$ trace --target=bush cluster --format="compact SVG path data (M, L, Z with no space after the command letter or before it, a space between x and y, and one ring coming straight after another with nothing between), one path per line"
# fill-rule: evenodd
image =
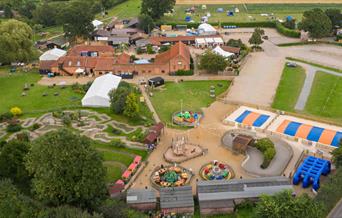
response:
M194 74L193 70L179 70L175 72L175 75L178 76L190 76Z
M22 128L20 124L18 123L11 123L7 126L6 130L7 132L12 133L20 131Z
M295 30L289 29L284 26L280 22L276 22L275 26L278 32L288 37L295 38L300 38L300 32Z
M273 143L270 139L266 138L262 138L262 139L257 140L255 144L254 145L258 150L262 152L264 156L264 160L261 166L260 167L264 169L268 167L270 163L276 154L276 151Z
M7 113L0 114L0 123L3 122L5 122L13 118L13 114L9 112L5 112Z

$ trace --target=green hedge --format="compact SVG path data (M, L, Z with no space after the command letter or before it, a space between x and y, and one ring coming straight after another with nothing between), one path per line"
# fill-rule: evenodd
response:
M289 29L284 26L279 22L277 22L276 21L275 26L278 32L288 37L295 38L300 38L300 32L298 31Z
M260 167L264 169L268 167L270 163L276 154L276 151L273 143L270 139L266 138L262 138L262 139L257 140L255 144L254 145L257 149L263 153L264 159L264 160L261 166Z
M175 72L175 75L178 76L190 76L194 74L193 70L179 70Z

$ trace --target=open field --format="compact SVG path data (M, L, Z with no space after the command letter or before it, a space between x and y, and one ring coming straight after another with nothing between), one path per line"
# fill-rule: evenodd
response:
M317 72L314 81L312 89L308 100L305 109L306 112L313 115L330 118L335 120L341 123L342 121L342 78L337 76L332 75L321 72Z
M207 5L207 9L202 9L199 3L196 7L196 11L194 14L190 15L195 22L200 22L201 17L206 15L209 11L211 15L208 22L251 22L272 21L271 16L261 16L261 14L271 14L273 13L276 18L283 19L287 16L291 15L298 20L301 20L303 12L315 8L320 8L324 10L328 8L338 8L342 9L342 5L342 1L340 1L341 4L329 4L325 1L324 4L242 4L238 2L229 3L228 4L226 0L224 3L219 3L215 4ZM166 22L185 22L186 15L185 10L192 5L175 5L175 11L172 15L166 16L161 19ZM240 13L234 13L234 16L227 16L225 11L232 10L236 7L239 9ZM224 12L220 13L216 12L217 8L223 8Z
M294 111L294 108L301 91L306 75L305 76L305 71L302 67L298 66L295 68L293 68L285 66L283 72L281 79L279 83L275 97L273 102L272 107L277 109L289 111Z
M141 0L128 0L112 8L107 11L108 13L109 14L104 17L103 17L99 14L96 16L98 19L105 20L110 18L114 16L120 18L118 19L130 18L139 16L140 12Z
M295 3L293 4L300 3L308 3L306 4L315 3L322 3L323 1L321 0L176 0L176 4L242 4L261 3L267 4L276 3ZM324 4L325 3L342 3L342 1L340 0L324 0Z
M186 82L179 83L167 82L164 87L160 90L155 91L151 100L159 116L163 122L170 123L172 114L177 111L181 111L181 103L184 110L190 110L197 111L204 107L207 107L216 100L210 97L210 86L215 86L216 90L216 96L222 93L230 86L230 81L184 81ZM221 87L217 86L222 83Z

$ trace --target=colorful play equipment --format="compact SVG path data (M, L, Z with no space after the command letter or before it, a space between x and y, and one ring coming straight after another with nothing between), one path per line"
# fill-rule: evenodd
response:
M161 167L154 172L153 172L151 177L152 183L158 187L174 187L183 186L189 183L192 175L189 170L186 169L180 166L166 166L168 167L161 166Z
M337 131L315 126L310 125L292 121L288 120L284 120L278 127L276 131L280 133L294 137L305 139L309 141L318 142L322 144L330 145L335 147L339 147L339 143L342 138L342 132Z
M202 114L198 112L188 111L180 111L182 112L178 112L174 113L173 118L173 123L174 123L181 126L194 126L197 124L199 124L199 122L202 116Z
M234 173L232 169L229 165L219 162L215 160L205 165L201 168L200 173L201 177L205 180L228 180L234 178Z
M331 165L330 161L319 158L312 156L308 156L299 167L294 175L293 180L293 184L298 185L302 180L302 186L303 188L307 188L311 183L313 188L316 192L319 189L320 185L320 176L323 175L325 176L329 174L331 169Z

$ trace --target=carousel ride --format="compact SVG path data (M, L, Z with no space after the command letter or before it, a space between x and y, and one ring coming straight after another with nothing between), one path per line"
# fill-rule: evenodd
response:
M235 175L233 169L228 165L221 162L215 161L213 161L209 163L204 165L201 169L200 172L201 177L205 180L228 180L234 178Z
M189 183L191 179L192 175L192 173L188 170L180 166L161 166L160 168L155 170L152 174L151 177L151 181L154 186L158 188L163 187L176 187L183 186Z
M173 123L177 125L182 126L194 127L199 124L200 119L202 118L202 114L198 112L188 111L181 111L173 114L172 119Z
M204 150L200 147L202 146L196 144L190 143L188 137L184 136L178 136L174 138L172 138L172 142L171 145L164 154L164 158L167 162L174 163L180 163L196 157L200 156L204 154Z

